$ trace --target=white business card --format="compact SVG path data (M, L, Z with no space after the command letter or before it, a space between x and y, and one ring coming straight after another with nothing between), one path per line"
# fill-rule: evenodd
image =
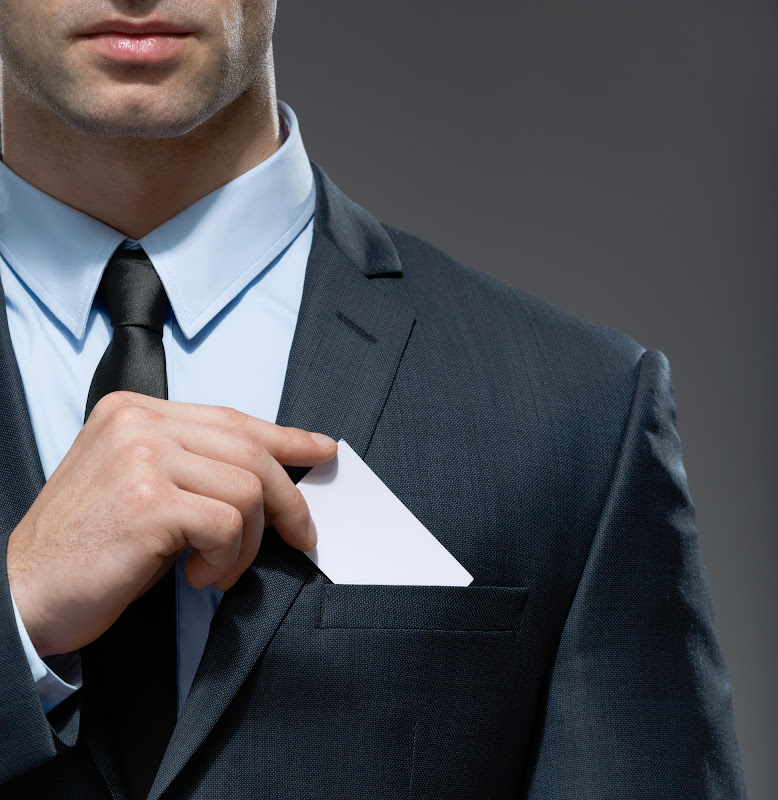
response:
M297 485L307 502L318 533L317 547L306 554L334 584L379 584L468 586L474 578L416 517L402 503L345 441L340 439L336 456L328 462L313 467Z

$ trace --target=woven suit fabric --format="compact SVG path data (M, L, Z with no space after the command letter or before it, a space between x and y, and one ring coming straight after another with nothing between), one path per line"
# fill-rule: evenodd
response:
M384 224L346 196L315 163L316 199L312 246L276 423L341 437L474 578L469 586L336 584L308 557L267 527L257 557L218 604L199 666L148 794L148 800L581 800L746 800L746 791L733 720L729 674L718 641L677 429L670 367L664 354L610 328L592 325L462 263L416 237ZM44 714L16 627L2 545L45 484L0 296L0 639L0 796L5 800L127 800L104 725L80 690ZM240 339L247 370L257 369L256 351L273 343ZM304 477L306 467L286 467L293 481Z

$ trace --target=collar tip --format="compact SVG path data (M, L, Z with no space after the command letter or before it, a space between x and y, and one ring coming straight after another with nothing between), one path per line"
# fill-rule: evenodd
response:
M199 331L198 327L192 325L188 325L184 326L179 324L179 327L184 337L187 341L191 340Z

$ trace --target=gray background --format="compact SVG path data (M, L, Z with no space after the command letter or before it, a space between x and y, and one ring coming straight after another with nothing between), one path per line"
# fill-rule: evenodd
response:
M393 0L386 2L280 0L275 40L279 96L296 110L308 152L348 194L382 220L431 241L452 255L590 321L617 328L667 355L672 366L684 453L713 600L718 634L732 674L736 722L751 800L774 800L778 783L776 611L776 316L774 309L778 197L778 5L772 0L539 0L531 2Z

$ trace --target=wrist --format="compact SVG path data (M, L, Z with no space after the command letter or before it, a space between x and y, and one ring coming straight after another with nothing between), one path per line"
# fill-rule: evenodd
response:
M38 655L42 658L56 654L47 641L44 633L40 615L37 611L34 599L34 592L21 574L8 563L8 576L10 593L18 615L31 643Z

